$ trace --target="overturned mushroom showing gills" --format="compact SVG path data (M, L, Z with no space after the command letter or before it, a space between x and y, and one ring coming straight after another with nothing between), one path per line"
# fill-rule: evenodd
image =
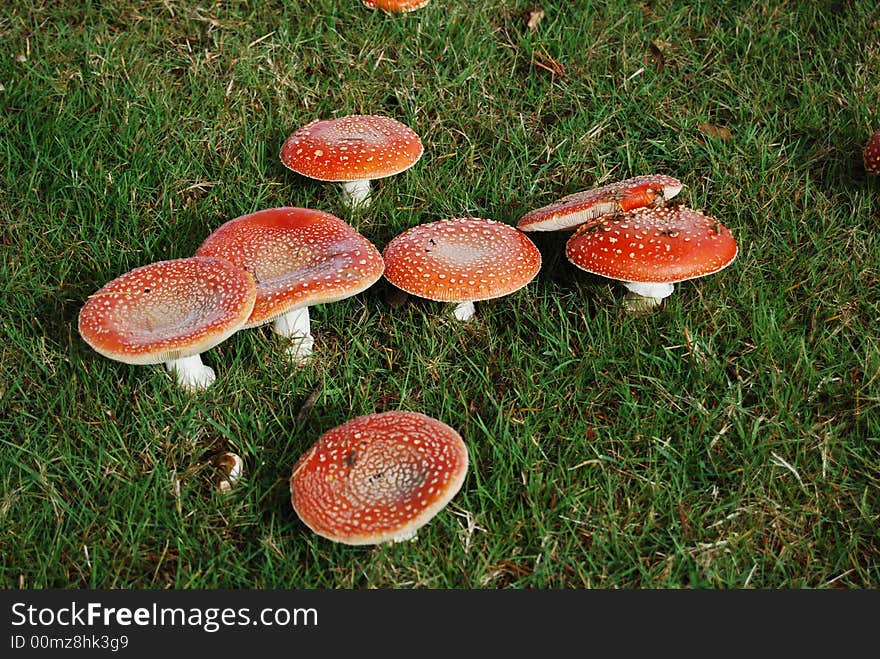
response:
M408 293L431 300L456 303L455 318L468 321L474 314L474 302L508 295L527 285L539 272L541 265L541 253L526 235L511 226L492 220L477 218L456 218L417 225L391 240L382 252L385 263L385 276L391 284Z
M684 186L679 180L667 175L644 175L605 185L597 188L568 195L549 205L533 210L521 217L516 226L523 231L545 231L568 230L605 215L647 206L657 206L677 195Z
M875 174L880 174L880 130L876 130L866 144L863 153L863 159L865 170L870 173Z
M340 218L325 212L301 207L278 207L259 211L230 220L209 235L197 250L197 255L221 257L252 274L256 282L256 302L245 326L251 328L272 322L272 330L291 341L288 352L295 360L302 360L313 352L314 341L310 327L309 306L333 302L355 295L367 289L381 277L384 267L381 255L372 243Z
M392 411L356 417L326 432L296 463L289 481L292 505L299 518L315 533L330 540L351 545L362 545L404 541L415 536L417 530L430 521L459 491L465 479L469 461L467 447L458 433L443 422L416 412Z
M280 159L286 167L304 176L323 181L342 183L344 200L348 207L360 206L367 207L370 203L370 181L401 173L416 163L423 153L423 147L418 135L406 125L392 118L373 115L349 115L341 118L315 121L299 129L287 138L280 152Z
M244 326L253 309L256 297L256 285L251 275L223 259L212 257L193 257L157 262L137 268L115 279L90 296L79 312L78 329L81 336L93 349L104 356L124 363L141 365L162 363L174 374L179 385L188 390L204 389L216 380L215 371L201 362L200 354L220 343Z
M620 281L630 292L627 297L627 307L632 310L646 310L657 306L673 292L675 283L718 272L732 263L738 253L737 245L729 229L714 219L694 210L683 207L641 208L607 217L583 226L572 235L566 244L566 257L576 266L585 271Z
M364 5L372 9L379 9L393 13L400 13L413 11L427 5L430 0L363 0Z

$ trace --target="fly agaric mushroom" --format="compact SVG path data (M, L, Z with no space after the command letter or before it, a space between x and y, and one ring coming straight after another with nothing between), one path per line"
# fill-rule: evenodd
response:
M427 5L430 0L363 0L364 5L372 9L380 9L389 12L395 12L400 13L413 11Z
M880 174L880 130L877 130L867 142L863 152L863 159L865 170L870 173L876 174Z
M599 219L583 226L570 237L566 245L566 256L572 264L588 272L621 281L628 290L627 305L631 310L651 309L674 292L674 283L718 272L730 264L737 255L737 245L728 228L712 218L685 207L659 207L655 208L640 208Z
M465 479L469 461L467 447L459 434L443 422L416 412L391 411L356 417L324 433L296 463L289 481L292 505L299 518L315 533L330 540L351 545L362 545L404 541L415 536L418 529L430 521L459 491Z
M568 230L605 215L641 207L658 205L675 196L681 191L683 185L678 179L664 175L644 175L612 183L593 189L579 192L566 196L551 204L531 211L520 218L516 227L523 231L543 231Z
M256 302L245 326L251 328L270 323L277 334L292 339L287 353L300 362L313 351L314 340L310 328L309 306L337 301L357 294L367 289L381 277L384 267L381 255L372 243L340 218L325 212L301 207L280 207L262 210L230 220L209 235L198 249L196 255L221 257L252 274L256 282Z
M468 320L474 315L474 302L508 295L525 286L537 275L541 265L541 253L527 236L513 227L496 221L478 218L455 218L418 225L404 232L390 241L383 251L386 279L398 288L413 295L432 300L456 303L454 314L458 320Z
M423 152L423 147L418 135L406 125L392 118L372 115L351 115L335 119L315 121L299 129L287 138L280 152L280 159L285 166L301 175L324 181L342 183L344 201L348 207L370 205L370 181L403 172L419 160Z
M200 354L222 342L243 326L250 315L256 299L256 285L251 275L223 259L211 257L191 257L157 262L137 268L113 280L89 297L79 312L78 330L83 339L99 354L124 363L141 365L162 363L174 374L179 385L188 390L204 389L216 380L215 371L201 362Z

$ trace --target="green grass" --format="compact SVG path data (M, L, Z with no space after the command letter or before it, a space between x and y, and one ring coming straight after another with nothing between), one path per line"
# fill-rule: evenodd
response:
M547 1L535 33L527 28L530 1L434 2L412 14L393 16L367 10L356 0L289 2L30 2L0 8L0 291L3 307L0 361L0 586L169 588L876 588L880 583L880 237L880 180L862 170L861 147L880 122L880 14L873 0L801 2ZM741 248L735 264L717 275L679 285L663 310L644 317L624 313L621 288L567 264L563 234L533 235L545 261L537 279L514 295L478 305L474 322L458 324L439 303L413 299L393 307L384 280L355 297L312 310L317 354L307 368L292 368L267 328L240 332L203 356L220 378L198 396L180 391L161 367L126 366L97 355L76 334L76 315L88 295L116 276L151 261L190 256L208 233L228 219L267 207L296 204L333 212L354 225L380 248L410 225L467 214L513 223L528 210L600 183L653 172L675 175L687 185L680 198L730 226ZM472 466L461 492L412 542L371 548L336 545L309 532L290 507L287 481L294 461L325 431L356 415L391 409L422 411L458 429L469 447ZM374 207L354 216L343 208L337 187L294 176L277 159L284 138L307 121L352 113L389 114L418 130L427 150L414 169L376 184ZM209 457L227 448L245 457L247 478L227 497L211 492ZM706 125L727 128L731 137L713 136Z

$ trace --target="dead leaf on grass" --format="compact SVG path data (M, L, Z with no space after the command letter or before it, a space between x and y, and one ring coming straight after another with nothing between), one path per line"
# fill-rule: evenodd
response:
M725 127L710 123L703 123L698 126L698 130L706 136L726 141L730 140L732 137L731 131Z
M664 70L665 66L665 56L662 51L655 42L649 42L647 47L648 51L648 59L653 62L660 71Z
M662 71L668 67L674 67L679 59L677 47L673 43L665 41L661 39L656 39L647 43L644 61L646 65L653 65L657 70Z
M545 53L534 53L532 59L532 63L540 68L548 71L554 76L561 77L565 75L565 68L562 64Z
M303 402L297 414L296 419L297 423L304 421L307 417L322 391L322 387L319 386L311 391Z
M529 12L529 16L527 24L528 27L531 32L536 32L538 24L542 19L544 17L545 13L543 9L534 9Z

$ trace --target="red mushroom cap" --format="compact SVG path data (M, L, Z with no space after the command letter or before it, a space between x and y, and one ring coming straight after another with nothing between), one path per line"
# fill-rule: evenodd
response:
M655 208L641 208L600 219L577 230L566 243L566 256L576 266L588 272L624 282L674 283L717 272L731 263L737 255L737 245L729 229L712 218L685 207L659 207Z
M363 0L364 4L371 9L381 9L388 12L409 12L427 5L430 0Z
M863 158L865 170L870 173L876 174L880 174L880 130L877 130L867 142L863 154Z
M395 237L382 251L386 266L385 276L394 285L410 294L436 301L455 302L469 302L494 298L513 293L528 284L539 272L541 264L540 252L527 236L513 227L496 221L477 218L455 218L418 225Z
M290 480L291 503L298 516L313 532L334 541L352 545L376 544L410 537L440 511L462 487L468 468L468 450L460 435L450 427L436 419L415 412L391 411L354 418L326 432L295 464Z
M245 327L251 328L267 323L296 308L335 301L355 295L367 289L381 277L384 267L381 255L372 243L344 221L329 213L301 207L278 207L259 211L230 220L209 235L196 252L201 256L219 256L250 272L256 281L256 303Z
M678 179L664 175L644 175L609 184L593 189L571 194L549 205L534 210L526 214L517 222L517 227L524 231L547 231L572 229L579 225L602 216L645 206L653 206L673 197L681 191L683 185Z
M290 169L305 176L324 181L341 182L378 179L402 172L417 162L423 153L423 147L417 134L405 124L388 117L369 115L352 115L335 119L315 121L297 130L285 141L280 154L281 162Z
M78 313L78 329L81 336L94 350L106 357L129 364L154 364L198 354L216 346L244 326L253 308L256 297L256 285L251 275L223 259L211 257L192 257L157 262L137 268L109 282L90 297Z

